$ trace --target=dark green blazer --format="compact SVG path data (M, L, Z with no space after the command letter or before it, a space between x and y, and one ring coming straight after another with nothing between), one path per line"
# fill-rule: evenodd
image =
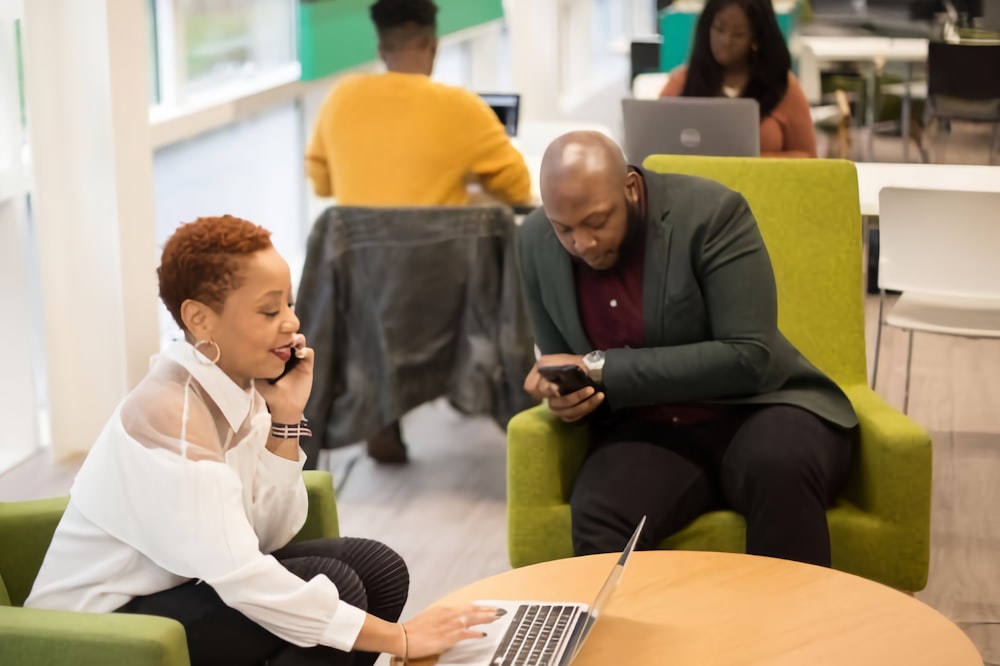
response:
M648 209L643 288L644 348L607 349L604 382L608 405L614 410L647 404L703 402L789 404L802 407L839 426L852 427L858 423L852 406L839 387L804 358L777 328L777 297L772 265L754 217L743 196L713 181L690 176L644 172ZM519 253L524 286L538 345L543 354L564 353L585 354L593 349L579 319L571 257L559 242L542 207L526 218L519 232Z

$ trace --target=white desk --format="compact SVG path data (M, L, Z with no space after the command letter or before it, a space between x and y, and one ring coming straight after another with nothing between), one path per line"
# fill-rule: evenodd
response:
M886 187L905 187L917 189L934 189L966 191L1000 192L1000 166L979 166L973 165L890 163L856 163L857 168L861 214L867 216L877 216L879 212L879 192Z
M870 36L817 36L803 35L798 38L802 46L807 46L816 59L821 62L846 61L871 62L877 59L902 62L922 62L926 60L929 40L922 38L895 38Z
M871 133L874 127L876 73L881 64L887 61L903 62L907 64L902 110L903 158L907 162L909 153L910 95L910 84L913 63L926 61L929 40L922 38L896 38L868 36L805 36L798 36L795 46L800 56L800 71L805 79L811 76L817 81L819 64L842 61L864 63L869 66L868 99L865 122L869 132L868 155L871 159Z

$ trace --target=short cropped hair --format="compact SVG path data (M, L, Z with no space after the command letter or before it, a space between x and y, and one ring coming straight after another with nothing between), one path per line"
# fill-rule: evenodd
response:
M158 272L160 297L175 321L182 329L186 329L181 316L181 306L186 299L196 300L219 312L230 293L242 284L243 278L241 273L243 260L254 253L272 247L269 231L249 221L229 215L218 217L201 217L192 222L180 225L164 246Z
M370 6L370 15L378 34L381 46L385 49L392 50L406 46L416 39L423 38L434 38L436 34L436 19L438 8L432 0L379 0Z

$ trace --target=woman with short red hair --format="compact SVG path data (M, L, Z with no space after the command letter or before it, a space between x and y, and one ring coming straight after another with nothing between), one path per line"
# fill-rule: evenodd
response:
M159 274L160 296L185 335L156 358L148 374L121 403L92 448L72 487L71 497L25 606L91 612L124 612L164 616L178 620L185 628L191 663L240 665L373 664L379 651L415 658L439 653L460 640L484 635L468 626L493 620L496 610L472 606L428 610L403 625L396 622L405 603L409 579L404 561L383 543L357 538L322 539L287 545L305 522L308 506L299 438L311 434L301 416L312 387L313 351L306 344L293 309L289 267L271 244L269 231L237 217L202 218L179 227L164 247Z

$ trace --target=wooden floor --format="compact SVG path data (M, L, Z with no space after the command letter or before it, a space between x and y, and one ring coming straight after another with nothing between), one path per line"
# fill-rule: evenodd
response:
M403 616L410 616L451 589L507 569L505 499L505 444L502 432L488 420L468 419L456 415L446 405L435 403L417 410L403 419L404 436L410 444L413 460L408 466L386 467L373 465L356 446L338 451L324 461L339 480L338 506L343 534L380 539L398 550L409 564L412 578L411 597ZM934 477L931 572L928 587L916 596L964 626L990 663L1000 662L1000 447L1000 343L920 334L915 337L909 414L932 433L934 445ZM41 454L0 477L0 502L66 493L77 465L53 465ZM904 333L886 328L877 390L892 404L902 406L906 344ZM873 351L877 301L870 296L867 303L867 331L870 357ZM876 156L889 160L900 146L877 141Z

